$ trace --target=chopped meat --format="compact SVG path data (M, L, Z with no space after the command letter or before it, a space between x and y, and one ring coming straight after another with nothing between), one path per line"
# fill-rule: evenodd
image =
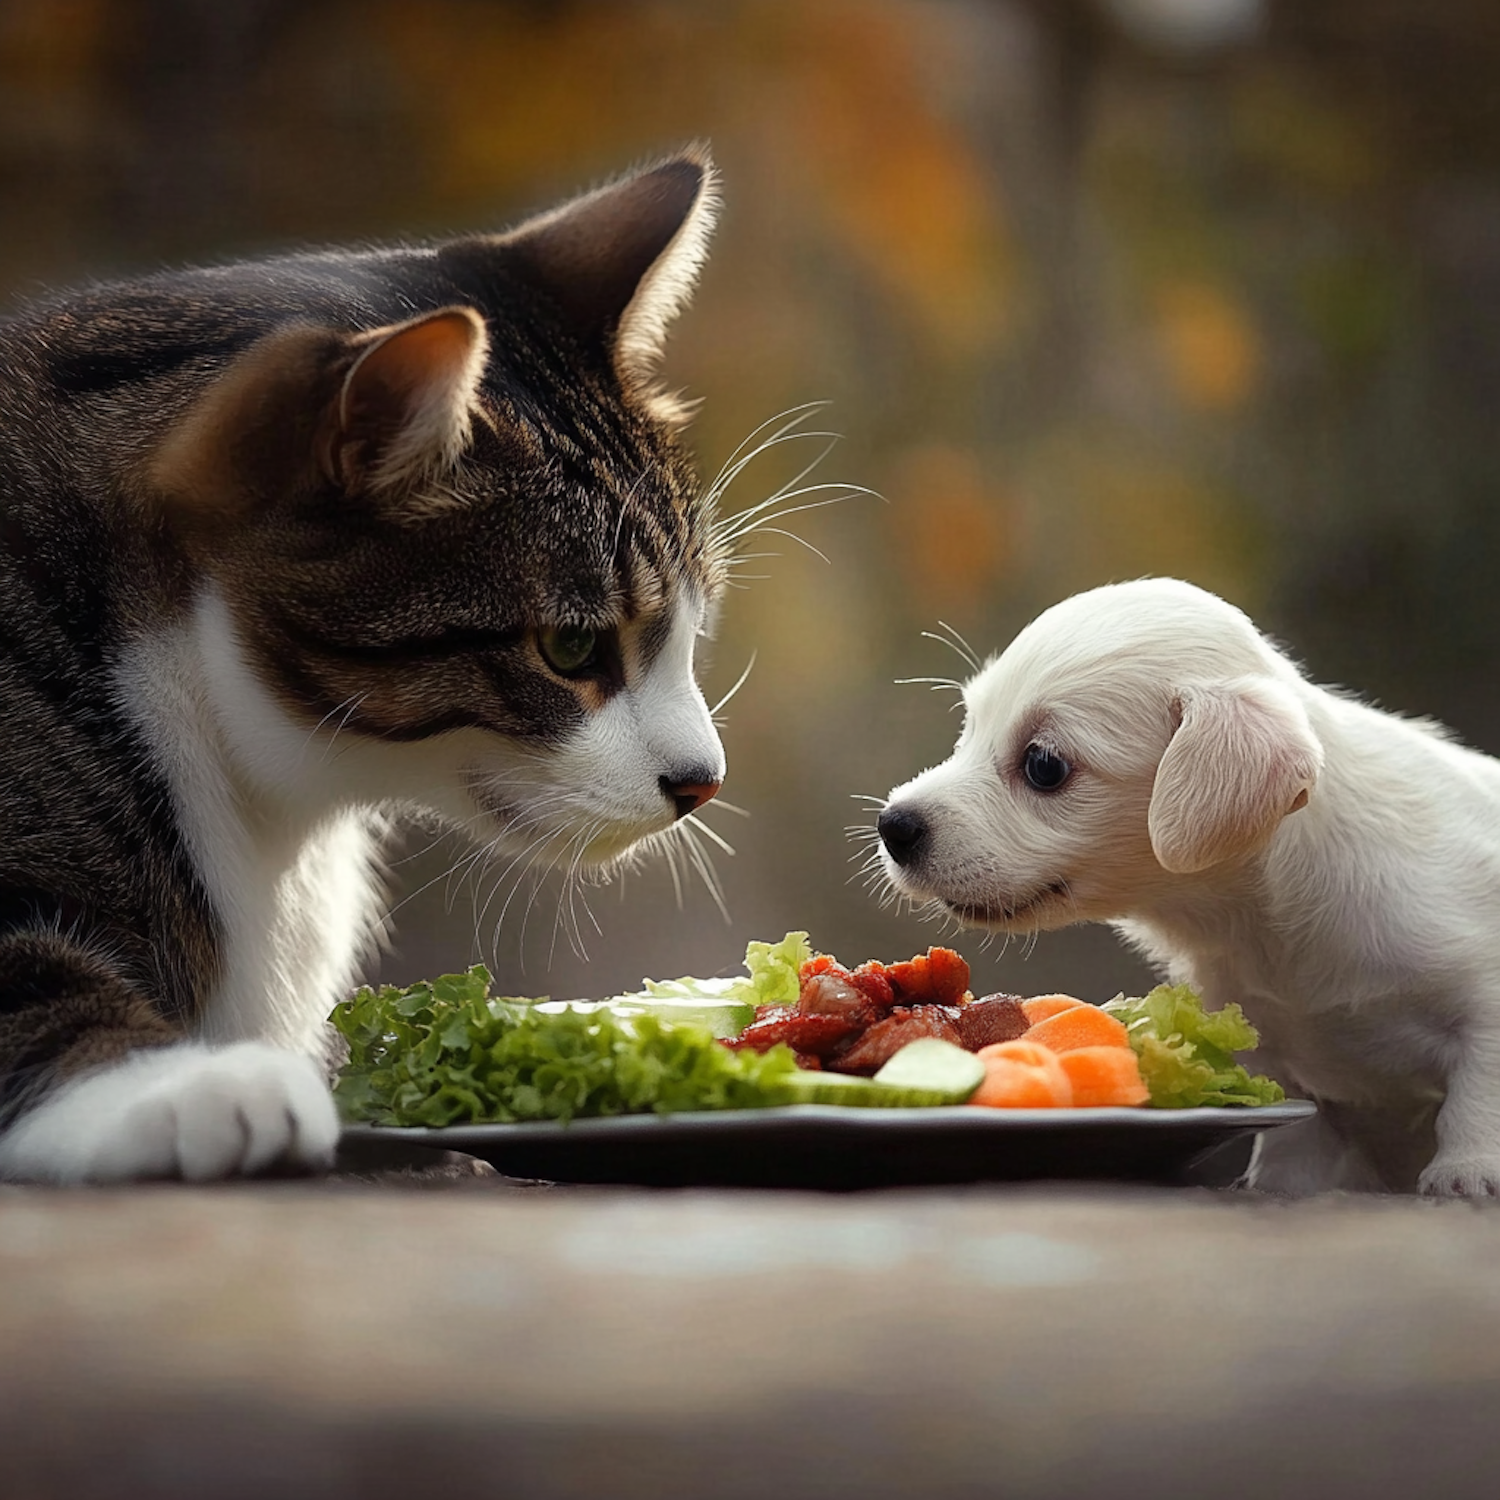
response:
M895 1004L896 996L884 965L876 961L868 961L853 971L850 982L873 1004L883 1011L887 1011Z
M765 1004L756 1007L755 1016L755 1022L789 1019L799 1013L797 1007L790 1005L784 1005Z
M774 1007L784 1014L754 1021L736 1038L727 1040L725 1044L735 1049L747 1048L762 1052L779 1043L785 1043L797 1052L822 1056L832 1051L837 1044L858 1033L863 1023L858 1019L845 1016L796 1013L788 1007Z
M960 1003L968 990L970 981L970 969L968 964L956 951L943 947L932 947L928 953L929 977L933 998L938 1004L955 1005Z
M835 966L803 979L797 1009L800 1014L842 1017L862 1026L877 1017L876 1007L854 982L853 976Z
M982 1047L1019 1038L1028 1030L1029 1023L1022 1009L1019 997L996 993L958 1009L957 1028L960 1045L974 1053Z
M895 991L897 1003L906 1005L932 1003L951 1005L959 1004L968 988L970 977L969 966L963 958L951 949L936 947L908 961L887 966L885 972Z
M835 1051L824 1065L832 1071L865 1074L873 1074L908 1043L923 1037L936 1037L961 1045L958 1027L959 1008L932 1004L911 1007L896 1006L884 1019L876 1021L847 1050Z

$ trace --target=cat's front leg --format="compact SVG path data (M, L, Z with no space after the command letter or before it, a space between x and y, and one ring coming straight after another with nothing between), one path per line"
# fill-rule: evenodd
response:
M261 1172L275 1166L314 1171L330 1165L339 1132L335 1109L319 1069L309 1058L260 1043L246 1042L216 1047L182 1041L154 1007L95 956L49 933L0 943L0 1120L0 1178L64 1183L115 1182L144 1178L180 1178L197 1181Z
M275 1166L314 1171L331 1166L339 1130L333 1102L315 1064L308 1058L257 1042L212 1048L190 1043L137 1053L55 1090L0 1136L0 1178L63 1183L116 1182L146 1178L178 1178L195 1181L261 1173Z

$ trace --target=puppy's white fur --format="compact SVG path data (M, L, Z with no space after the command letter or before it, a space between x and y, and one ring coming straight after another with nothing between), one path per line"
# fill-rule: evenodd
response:
M1082 593L1043 613L965 687L967 722L951 758L891 792L881 826L904 829L884 850L888 878L908 898L938 901L963 920L1015 933L1108 921L1174 978L1195 985L1211 1008L1237 1000L1262 1034L1261 1066L1323 1107L1319 1120L1263 1135L1250 1174L1255 1185L1294 1193L1338 1186L1494 1196L1500 1193L1500 763L1453 742L1440 727L1383 713L1342 693L1314 685L1231 604L1183 582L1147 579ZM1037 791L1024 773L1030 745L1059 755L1072 769L1056 790Z

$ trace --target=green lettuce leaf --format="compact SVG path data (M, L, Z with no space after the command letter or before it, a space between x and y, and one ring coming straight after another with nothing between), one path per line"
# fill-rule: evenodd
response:
M621 1016L604 1009L543 1009L528 1000L490 997L490 973L479 965L464 973L406 987L362 988L335 1009L330 1019L349 1044L349 1057L333 1090L345 1118L386 1125L440 1127L460 1123L566 1120L581 1116L761 1107L789 1102L783 1081L796 1071L794 1054L783 1045L762 1053L731 1050L719 1044L706 1026L665 1022L656 1015Z
M1205 1011L1198 995L1187 985L1160 985L1141 998L1118 997L1101 1007L1125 1024L1153 1106L1167 1108L1270 1104L1285 1098L1283 1088L1265 1075L1253 1075L1233 1058L1234 1052L1253 1049L1260 1039L1237 1004L1231 1003L1214 1012Z
M774 944L752 941L747 946L745 966L749 974L755 1005L781 1004L796 1005L800 995L800 967L814 956L806 932L795 931L787 933L781 942Z
M796 1004L800 994L799 967L813 956L806 932L790 932L777 944L752 940L747 946L744 976L704 978L685 977L673 980L644 980L642 990L613 998L619 1001L652 1001L699 1002L707 1006L746 1004L752 1007L771 1004Z

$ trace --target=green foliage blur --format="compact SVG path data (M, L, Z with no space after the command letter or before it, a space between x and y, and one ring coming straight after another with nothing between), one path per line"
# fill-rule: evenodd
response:
M730 597L703 676L711 703L756 664L723 716L730 780L708 818L738 852L717 860L728 920L694 876L649 868L574 905L588 957L573 951L556 888L490 872L445 875L459 849L414 842L398 868L397 944L377 976L402 982L486 961L505 990L608 995L651 975L734 973L747 940L799 928L848 961L904 957L940 932L878 901L863 868L870 801L944 755L958 727L953 693L896 680L965 676L946 630L988 655L1039 609L1082 586L1149 573L1179 575L1229 595L1326 679L1451 723L1470 741L1500 749L1500 592L1492 584L1500 554L1500 136L1493 110L1500 18L1489 0L808 0L517 0L0 0L0 286L7 302L77 279L305 244L498 226L680 143L708 138L724 173L725 212L699 295L671 339L666 376L703 405L693 435L706 480L763 421L808 400L830 403L812 425L843 435L814 475L880 492L794 518L797 535L755 538L757 582ZM1096 930L1001 947L959 938L981 990L1141 991L1147 975L1110 935ZM773 448L736 479L726 504L748 505L794 475L816 442Z

